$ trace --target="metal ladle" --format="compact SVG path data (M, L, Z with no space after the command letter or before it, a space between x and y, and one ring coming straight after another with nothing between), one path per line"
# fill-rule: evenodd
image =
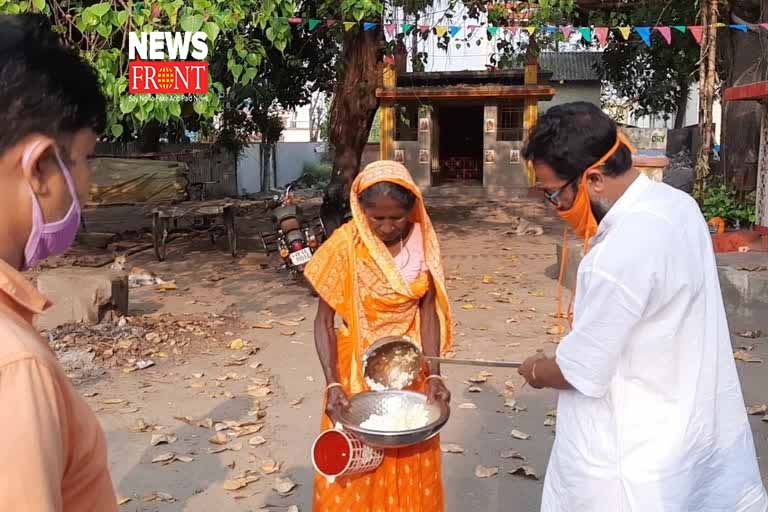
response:
M423 355L419 347L407 339L400 337L387 337L379 340L370 345L363 354L363 360L364 376L369 386L373 389L404 389L411 385L419 374L424 361L435 361L444 364L448 364L487 367L519 368L523 363L517 362L495 361L445 358Z

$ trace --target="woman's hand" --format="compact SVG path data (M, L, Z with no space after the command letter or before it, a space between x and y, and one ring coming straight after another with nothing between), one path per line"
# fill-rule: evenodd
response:
M447 405L450 402L451 394L442 380L438 378L432 378L427 380L426 387L427 401L428 403L441 402Z
M350 406L350 402L345 392L340 386L332 386L327 392L326 413L334 424L338 422L342 411Z

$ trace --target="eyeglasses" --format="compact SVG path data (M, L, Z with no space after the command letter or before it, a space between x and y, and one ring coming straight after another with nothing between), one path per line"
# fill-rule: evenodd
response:
M547 192L544 193L545 197L549 202L555 206L559 206L558 198L561 193L568 187L574 183L579 177L578 175L570 180L557 190L551 193Z

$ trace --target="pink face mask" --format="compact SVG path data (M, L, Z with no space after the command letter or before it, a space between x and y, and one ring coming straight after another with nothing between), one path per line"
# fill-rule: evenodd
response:
M32 229L26 245L24 256L24 269L29 269L48 257L62 254L70 248L74 241L80 226L81 210L74 183L71 173L56 150L56 157L70 194L72 198L72 204L63 219L53 222L45 223L40 205L37 197L30 187L30 192L32 203ZM26 166L38 142L26 149L21 165Z

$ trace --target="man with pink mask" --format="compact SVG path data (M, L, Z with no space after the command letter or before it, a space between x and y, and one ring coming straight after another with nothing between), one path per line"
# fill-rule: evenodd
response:
M61 46L42 16L0 16L0 227L0 455L0 510L11 512L110 512L118 509L107 465L105 436L93 412L69 382L48 345L32 325L33 316L43 312L50 304L19 271L32 267L47 257L64 252L72 243L80 223L80 204L89 191L88 157L94 151L97 135L105 126L105 101L93 70L80 57Z

